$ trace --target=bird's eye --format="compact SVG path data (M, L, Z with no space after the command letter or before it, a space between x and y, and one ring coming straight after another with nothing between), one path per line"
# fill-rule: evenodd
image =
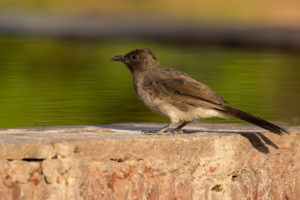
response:
M132 55L131 57L134 61L135 59L136 61L137 57L136 55Z

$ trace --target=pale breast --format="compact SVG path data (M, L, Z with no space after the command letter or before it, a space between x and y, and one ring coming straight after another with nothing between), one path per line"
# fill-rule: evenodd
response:
M169 116L160 109L161 107L164 103L164 101L159 98L155 95L153 93L149 88L144 88L142 82L142 80L134 80L134 86L138 99L142 101L144 104L146 106L154 112L163 116Z

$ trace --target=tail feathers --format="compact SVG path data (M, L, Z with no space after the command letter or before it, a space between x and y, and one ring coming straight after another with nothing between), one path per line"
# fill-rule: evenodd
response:
M283 128L282 128L267 121L255 116L245 112L239 110L228 106L223 106L224 110L220 110L226 114L228 114L240 119L248 122L260 127L269 131L273 133L281 135L284 133L290 134L289 133L289 132Z

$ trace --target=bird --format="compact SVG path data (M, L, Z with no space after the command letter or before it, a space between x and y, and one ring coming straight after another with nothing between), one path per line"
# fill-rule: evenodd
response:
M131 73L133 78L133 85L138 99L142 101L144 105L154 112L170 119L170 123L166 126L154 131L144 131L144 133L149 134L179 133L183 133L182 128L194 120L216 117L225 118L229 115L250 123L276 134L281 135L289 132L285 129L263 119L254 115L248 113L232 107L219 95L213 90L213 89L201 82L196 80L185 73L175 69L165 67L161 65L152 51L147 48L139 48L131 51L124 55L115 56L110 60L115 61L119 61L125 64ZM166 131L171 128L171 131Z

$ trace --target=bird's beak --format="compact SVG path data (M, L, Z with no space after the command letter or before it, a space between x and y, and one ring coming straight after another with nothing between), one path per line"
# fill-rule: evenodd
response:
M120 55L116 56L110 59L113 61L119 61L124 62L125 58L123 57L125 56Z

